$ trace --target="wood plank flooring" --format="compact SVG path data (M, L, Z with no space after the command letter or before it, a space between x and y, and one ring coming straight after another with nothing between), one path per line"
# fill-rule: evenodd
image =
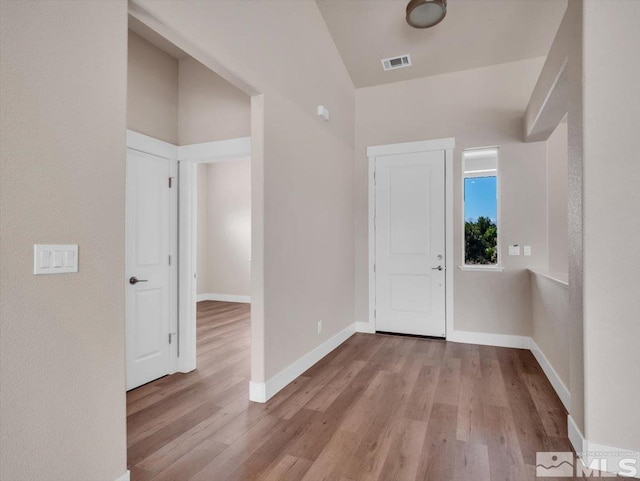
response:
M572 451L568 442L565 410L531 353L525 350L487 347L396 336L356 334L264 405L248 402L250 309L247 304L199 302L197 331L198 369L191 373L168 376L127 393L128 437L128 462L133 481L323 481L397 480L514 481L535 480L536 451Z

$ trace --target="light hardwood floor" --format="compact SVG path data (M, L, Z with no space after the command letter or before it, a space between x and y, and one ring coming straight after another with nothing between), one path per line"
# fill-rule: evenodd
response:
M535 480L536 451L570 451L564 408L531 353L525 350L487 347L396 336L356 334L264 405L248 402L249 360L249 305L203 301L198 304L198 369L193 373L168 376L127 393L128 429L128 462L133 481L245 481L398 480L469 481L497 480L514 481Z

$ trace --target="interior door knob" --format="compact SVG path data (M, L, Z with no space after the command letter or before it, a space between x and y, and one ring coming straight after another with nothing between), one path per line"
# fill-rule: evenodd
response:
M138 279L134 276L130 278L129 281L130 284L133 285L137 284L139 282L147 282L147 280L139 279Z

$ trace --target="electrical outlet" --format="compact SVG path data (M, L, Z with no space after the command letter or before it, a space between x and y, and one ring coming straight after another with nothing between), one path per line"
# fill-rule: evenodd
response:
M318 320L317 327L317 331L319 335L322 331L322 320L320 320L319 322Z

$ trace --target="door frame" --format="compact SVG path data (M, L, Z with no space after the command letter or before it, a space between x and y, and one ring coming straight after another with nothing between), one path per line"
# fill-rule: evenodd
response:
M126 136L126 149L164 159L170 160L170 172L173 190L171 194L169 226L171 261L170 268L170 297L169 301L170 311L170 333L178 333L180 328L178 272L179 268L178 235L179 198L178 185L179 170L178 157L178 150L176 146L167 142L127 129ZM168 374L173 374L180 370L179 347L179 334L177 343L172 341L170 351L170 362ZM125 276L125 288L128 281Z
M444 151L445 155L445 271L445 332L447 337L453 332L454 306L454 292L453 288L454 266L453 214L454 212L453 151L455 147L455 137L439 139L372 146L367 148L368 168L368 245L369 252L368 269L369 319L370 331L376 332L376 293L375 270L376 253L375 226L376 211L375 206L375 182L376 158L381 156L438 151Z
M196 312L197 292L196 288L197 264L197 184L197 165L203 164L251 158L251 137L243 137L234 139L187 145L177 147L177 154L179 170L178 234L179 254L178 280L179 284L179 318L178 345L180 350L179 359L179 372L190 372L196 368Z
M171 330L177 334L176 348L172 350L170 375L178 372L187 373L196 369L196 305L197 245L197 164L210 163L251 158L251 137L179 146L127 129L127 148L136 151L172 160L172 173L176 172L175 186L177 190L177 203L172 203L171 221L171 249L176 255L177 269L172 269L171 287L172 311Z

